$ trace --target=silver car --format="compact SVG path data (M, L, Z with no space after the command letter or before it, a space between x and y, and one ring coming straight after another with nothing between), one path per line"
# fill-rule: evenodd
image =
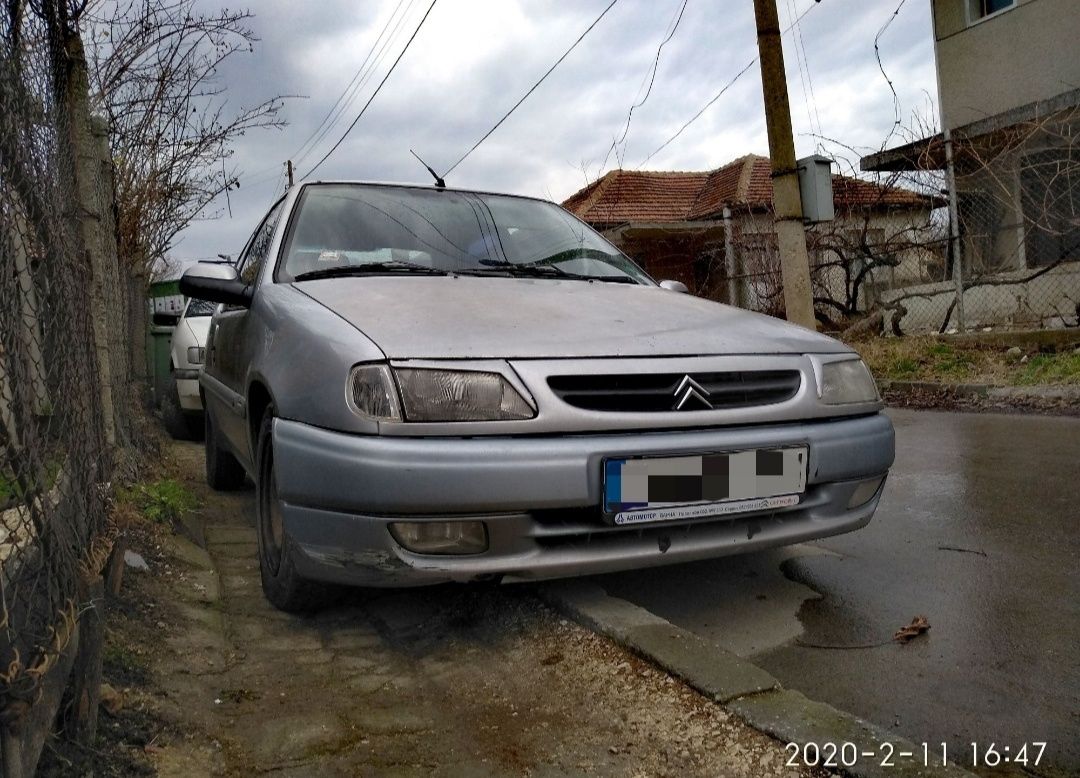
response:
M655 566L805 541L857 529L870 521L894 456L894 434L870 373L854 352L836 340L782 321L690 296L673 281L658 284L609 242L557 205L532 198L419 186L319 182L296 187L274 205L255 231L235 266L195 265L180 282L183 293L222 303L213 318L200 384L206 410L206 469L211 487L238 488L248 474L256 485L259 556L264 592L276 607L296 611L314 605L322 583L391 587L453 581L535 579Z

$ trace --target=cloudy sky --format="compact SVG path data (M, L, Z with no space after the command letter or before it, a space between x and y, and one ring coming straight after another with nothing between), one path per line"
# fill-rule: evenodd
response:
M412 148L441 173L467 151L538 79L606 7L611 0L438 0L426 23L374 102L337 151L319 168L316 177L431 182L410 152ZM242 187L231 194L232 217L220 212L226 203L182 233L172 257L182 260L237 253L282 187L282 162L292 157L301 180L342 134L382 78L429 5L429 0L252 0L253 26L260 40L252 54L234 57L220 75L230 105L238 107L279 94L302 96L286 102L287 129L249 133L234 149ZM449 185L540 195L559 201L619 162L614 153L601 168L613 140L622 135L630 106L642 99L659 45L671 29L684 0L621 0L521 107L448 178ZM875 61L874 36L893 14L900 0L776 0L784 29L804 11L801 23L783 37L798 155L815 152L820 134L861 150L879 148L894 122L894 98ZM662 52L650 95L635 112L621 152L623 167L637 168L757 56L752 0L687 0L680 24ZM644 164L644 169L712 169L746 153L768 153L759 75L756 63L681 135ZM880 41L881 58L896 88L902 116L931 111L936 94L928 0L907 0ZM387 22L398 35L385 46L382 60L343 117L306 156L299 152L361 67ZM222 3L199 0L201 10L214 11Z

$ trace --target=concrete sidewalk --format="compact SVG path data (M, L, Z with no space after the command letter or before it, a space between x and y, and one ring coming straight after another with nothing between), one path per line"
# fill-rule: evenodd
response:
M187 739L165 738L155 746L154 761L161 774L278 775L647 775L754 776L823 775L819 770L787 768L783 744L749 727L692 689L626 651L544 607L527 588L467 586L348 593L318 615L300 618L274 611L262 597L255 554L251 493L214 494L201 484L201 449L178 443L181 474L203 502L197 536L205 539L205 550L179 536L168 542L170 555L183 570L169 593L178 616L161 635L165 647L153 667L166 692L162 712L176 730L192 733Z

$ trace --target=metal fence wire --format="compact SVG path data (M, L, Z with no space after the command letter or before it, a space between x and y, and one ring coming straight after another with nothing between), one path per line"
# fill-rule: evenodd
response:
M127 382L127 312L120 294L124 272L110 246L112 194L102 169L81 187L77 186L78 157L104 148L86 133L90 113L73 121L70 65L57 44L56 33L30 4L6 3L0 6L0 533L0 720L11 727L38 698L42 679L72 641L81 611L89 607L80 582L100 572L109 546L107 503L114 457L109 438L125 425L129 403L103 403L102 359L108 360L109 389ZM86 191L97 191L94 202L87 201ZM100 292L111 286L112 296Z
M947 197L947 177L939 159L921 170L878 177L877 192L855 207L838 205L834 221L807 226L807 242L816 315L826 330L843 331L864 321L864 332L902 335L994 329L1061 329L1080 325L1080 110L1075 107L1047 119L1014 126L989 137L956 140L956 240ZM703 228L691 239L680 233L619 243L657 276L682 280L695 294L775 316L784 316L783 282L772 213L743 211Z

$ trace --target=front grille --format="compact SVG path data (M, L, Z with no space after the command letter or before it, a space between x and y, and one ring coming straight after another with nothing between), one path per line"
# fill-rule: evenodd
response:
M571 406L588 410L607 412L641 412L698 411L755 406L781 402L794 396L800 387L801 373L793 370L695 373L570 375L548 377L548 384L554 393Z

